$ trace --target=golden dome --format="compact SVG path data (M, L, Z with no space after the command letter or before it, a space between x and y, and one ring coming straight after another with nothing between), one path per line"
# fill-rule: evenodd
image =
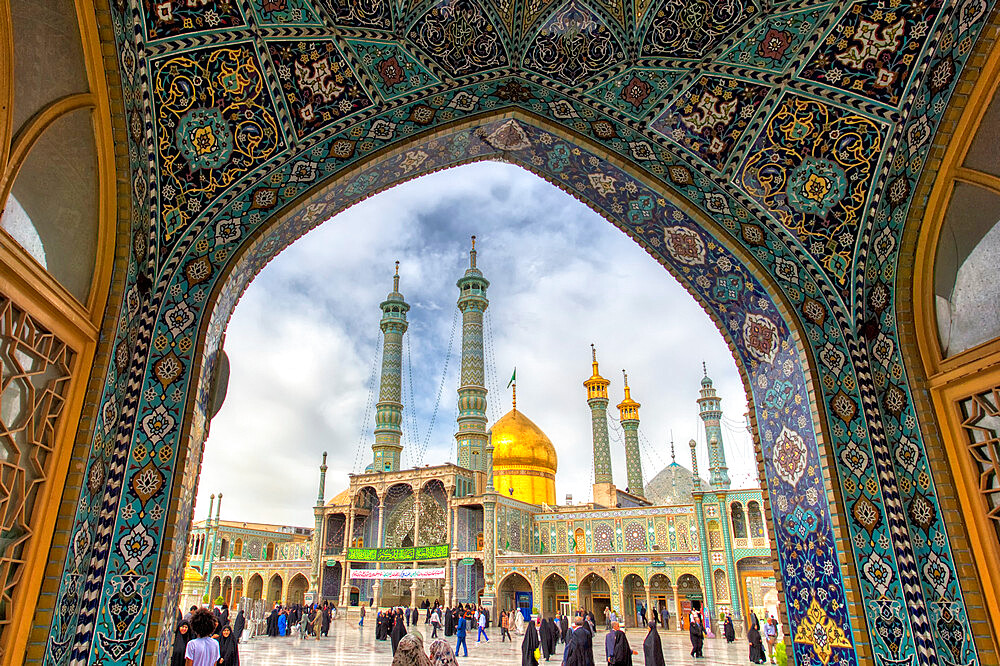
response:
M199 572L198 570L192 567L187 567L185 571L184 578L184 582L203 582L204 580L203 576Z
M491 429L493 454L494 487L497 492L533 504L555 504L555 475L558 464L557 454L551 441L539 427L515 408L496 422Z

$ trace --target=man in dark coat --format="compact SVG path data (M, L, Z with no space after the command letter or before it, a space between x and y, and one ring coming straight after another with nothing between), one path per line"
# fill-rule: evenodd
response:
M538 666L538 662L535 656L535 650L539 648L540 644L539 636L534 622L530 622L526 624L525 633L521 648L522 655L521 666Z
M322 619L321 632L324 637L328 635L329 630L332 618L331 615L332 615L330 607L324 606L322 610Z
M569 633L563 655L563 666L595 666L593 654L592 635L581 616L576 616L573 628Z
M612 629L607 635L605 643L606 647L607 659L609 666L632 666L632 650L628 642L625 632L621 630L618 622L612 622Z
M700 619L697 614L692 613L689 622L690 622L689 633L692 646L691 656L698 658L703 657L702 653L704 638L704 630L700 622Z
M407 632L402 611L397 611L391 633L391 645L393 654L394 656L399 642Z

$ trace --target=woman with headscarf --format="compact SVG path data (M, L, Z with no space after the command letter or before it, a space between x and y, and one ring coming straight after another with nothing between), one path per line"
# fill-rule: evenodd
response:
M444 632L446 637L454 636L455 626L455 615L452 609L445 608L443 613L444 621Z
M220 666L239 666L240 663L237 643L231 627L227 625L222 629L218 639L220 652L220 658L218 662Z
M541 654L545 661L549 661L550 657L554 652L554 648L555 642L553 634L553 628L547 619L540 616L536 619L535 627L539 636L539 645Z
M398 610L393 618L394 624L393 622L390 638L392 653L395 655L400 641L406 634L405 620L402 611Z
M727 613L724 623L724 635L727 643L731 643L735 641L735 631L733 621L731 615Z
M750 627L747 633L747 637L749 644L749 659L751 663L757 664L761 664L767 661L764 650L760 630L759 621L755 613L751 613L751 618Z
M429 656L432 666L458 666L458 662L450 643L441 639L436 639L430 645L429 652Z
M516 608L511 612L514 616L514 627L516 635L522 635L524 632L524 626L525 622L523 614L521 610Z
M243 632L246 626L246 622L243 609L240 608L235 619L234 620L232 625L233 631L233 635L237 643L240 641Z
M283 612L278 615L277 622L277 626L278 636L284 637L286 635L288 627L288 615Z
M648 631L643 643L644 661L645 666L665 666L661 640L656 627L656 621L652 621L648 623Z
M311 628L312 634L317 641L320 640L324 616L322 610L318 608L314 608L311 623Z
M332 611L330 607L324 606L322 609L322 618L321 631L323 636L326 637L328 633L332 619Z
M700 622L700 618L696 613L692 612L689 620L690 624L689 630L690 640L692 645L691 656L698 658L703 657L702 653L704 638L704 630Z
M430 661L427 655L423 651L422 640L416 634L405 634L398 642L391 666L430 666ZM405 625L405 620L401 611L397 619L397 626Z
M540 646L540 639L537 631L535 622L528 622L526 626L521 648L522 655L521 666L538 666L538 661L536 655L536 651Z
M185 666L185 651L187 644L193 637L188 620L183 620L177 625L171 659L170 666Z

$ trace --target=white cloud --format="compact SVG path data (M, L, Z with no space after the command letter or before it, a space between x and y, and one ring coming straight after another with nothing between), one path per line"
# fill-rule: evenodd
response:
M669 437L673 430L678 462L690 467L689 438L701 441L700 471L707 477L707 457L695 401L705 359L731 425L725 433L733 485L746 485L755 475L752 448L740 427L746 407L742 384L730 352L712 322L685 290L636 244L581 203L525 171L506 164L479 163L413 180L355 206L308 234L272 261L248 289L230 321L226 345L232 368L228 398L212 425L205 453L196 516L205 517L209 493L225 493L224 518L311 526L321 451L329 451L326 498L346 487L347 474L370 463L373 422L372 363L378 347L378 304L392 287L393 261L401 260L401 290L410 304L408 342L413 381L411 401L408 371L404 373L404 465L414 464L434 409L455 315L456 281L467 267L469 235L478 235L479 265L491 283L489 316L496 367L491 371L490 420L511 408L506 383L515 364L518 369L518 407L549 435L559 452L558 498L572 492L576 501L589 499L592 470L590 414L581 383L590 375L590 342L596 343L603 376L612 381L610 416L623 396L621 369L628 369L633 398L642 403L643 463L647 480L670 460ZM434 429L421 464L454 460L455 407L461 332L458 325ZM624 452L612 433L615 482L625 487Z

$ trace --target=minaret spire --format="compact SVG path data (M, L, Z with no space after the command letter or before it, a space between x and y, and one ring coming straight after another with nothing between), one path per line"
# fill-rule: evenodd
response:
M325 496L325 487L326 473L328 468L326 463L327 457L327 452L323 452L322 459L322 463L320 467L320 476L317 500L317 506L321 506L324 504Z
M587 402L591 410L594 468L594 484L613 484L613 480L607 422L608 391L609 381L599 375L596 349L592 343L592 376L583 383L587 391Z
M487 390L485 386L483 330L484 315L489 303L486 293L490 283L477 267L476 237L473 235L468 268L456 284L459 289L458 307L462 314L462 362L460 384L458 391L458 413L456 438L458 465L477 471L485 471L487 462L486 450L487 444L486 424Z
M701 491L701 480L699 476L698 469L697 455L696 451L697 443L693 438L689 442L689 446L691 451L692 473L693 489L697 491Z
M402 372L402 339L408 327L406 315L410 307L399 290L399 262L396 261L393 282L393 290L380 305L383 314L379 324L383 334L383 350L379 398L376 408L372 470L376 472L398 471L400 465L401 454L402 392L401 388Z
M644 497L643 480L638 434L640 404L631 398L627 374L623 368L625 399L617 405L620 413L620 419L623 430L628 484L629 492L640 497Z
M700 396L698 402L701 417L704 423L709 456L709 482L712 487L726 489L730 488L731 483L729 477L722 437L721 424L722 413L720 400L706 371L701 383Z

